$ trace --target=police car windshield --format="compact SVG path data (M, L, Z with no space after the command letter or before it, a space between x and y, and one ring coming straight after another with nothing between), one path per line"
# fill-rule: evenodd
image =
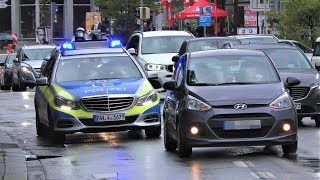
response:
M160 36L156 37L149 37L143 38L142 45L142 54L152 54L171 53L178 53L179 49L180 49L181 45L184 41L192 38L192 36Z
M138 68L130 58L126 56L112 56L108 57L91 57L61 60L58 65L56 73L56 81L59 82L82 81L92 80L113 79L136 78L141 78L142 76Z
M35 60L42 60L46 57L49 56L54 48L39 48L37 49L25 49L23 54L22 61Z
M267 84L271 83L280 82L279 78L276 71L271 62L266 56L261 56L245 55L241 56L225 55L223 56L207 57L192 59L190 59L188 69L188 85L193 86L207 86L230 85L235 84L239 85L250 84Z

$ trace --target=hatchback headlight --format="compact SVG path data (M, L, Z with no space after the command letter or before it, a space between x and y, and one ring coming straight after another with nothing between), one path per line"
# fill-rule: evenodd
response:
M275 109L279 109L291 107L291 101L290 97L287 92L285 92L281 95L269 105L271 108Z
M187 104L187 109L191 110L200 111L205 111L211 109L211 106L194 97L189 95L188 97Z
M165 66L164 65L152 64L146 64L145 67L146 70L149 71L159 71L165 69Z
M58 96L56 96L54 100L54 103L56 106L65 110L76 110L80 109L79 103L76 101L68 100Z
M27 66L22 66L22 71L25 73L31 73L31 72L30 68L26 67Z
M157 94L155 90L153 90L151 91L145 95L139 98L136 104L138 106L144 106L152 104L152 103L157 101Z

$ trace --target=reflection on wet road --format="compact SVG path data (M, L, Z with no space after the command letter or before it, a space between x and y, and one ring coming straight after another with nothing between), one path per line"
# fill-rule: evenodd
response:
M33 102L34 92L30 91L18 93L0 91L0 128L6 132L24 151L27 156L28 173L30 179L145 179L191 179L195 180L206 179L319 179L320 142L320 130L314 127L314 122L308 119L304 119L306 126L299 129L299 148L296 156L284 157L280 147L230 147L208 148L195 148L191 157L181 159L175 153L171 153L164 150L162 137L155 139L147 139L142 131L130 132L86 134L79 133L67 136L66 144L56 145L49 142L44 138L37 137L35 133L35 116Z

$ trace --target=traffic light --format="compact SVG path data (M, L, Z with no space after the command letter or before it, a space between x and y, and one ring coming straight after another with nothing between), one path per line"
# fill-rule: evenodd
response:
M52 1L50 6L51 8L51 18L52 22L58 23L56 22L58 21L57 16L58 7L57 3L53 2Z

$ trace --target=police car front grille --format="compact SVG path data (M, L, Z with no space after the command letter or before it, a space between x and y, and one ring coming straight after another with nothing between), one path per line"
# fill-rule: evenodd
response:
M85 108L90 111L113 111L125 109L129 107L130 107L133 102L133 97L112 97L105 96L101 97L94 97L86 98L82 99L82 103Z

